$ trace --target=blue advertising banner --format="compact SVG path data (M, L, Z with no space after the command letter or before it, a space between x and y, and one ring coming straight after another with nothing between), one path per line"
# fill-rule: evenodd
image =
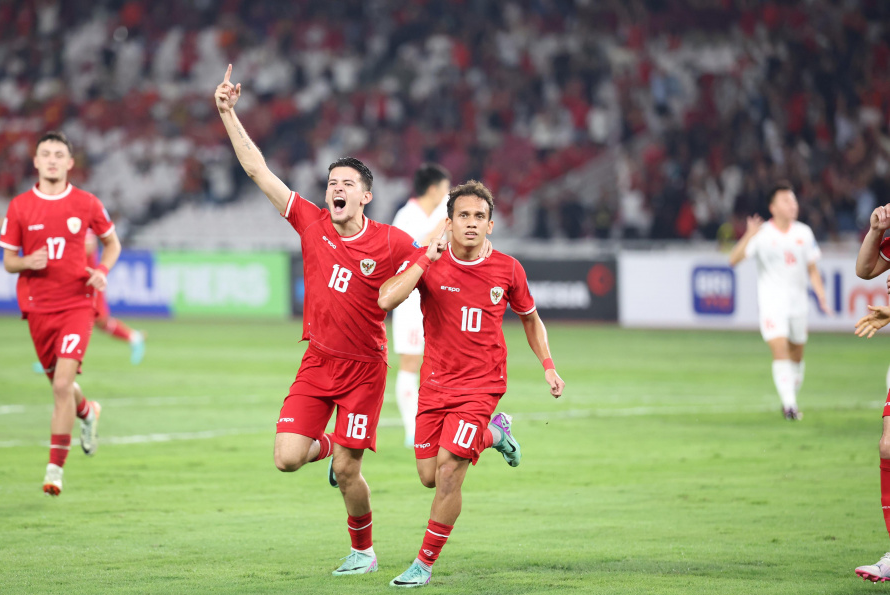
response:
M149 251L135 251L125 250L121 255L117 263L109 273L107 290L105 296L113 315L156 316L168 317L172 315L170 292L165 290L159 281L158 268L155 256ZM19 276L0 272L0 314L18 315L20 311L16 299L16 283Z
M16 294L16 286L18 275L5 273L5 270L0 269L0 314L14 314L16 315L20 313L17 303Z
M170 296L159 281L158 268L155 255L150 251L126 250L121 255L117 263L109 273L106 299L113 315L131 315L142 316L147 315L168 317L172 314Z

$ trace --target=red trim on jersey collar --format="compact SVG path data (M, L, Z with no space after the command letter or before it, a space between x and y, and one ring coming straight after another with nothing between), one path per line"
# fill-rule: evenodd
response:
M361 231L356 234L352 236L345 237L341 236L341 241L347 242L356 240L362 236L368 228L369 220L366 216L363 215L363 226Z
M485 260L482 256L472 261L463 260L456 257L452 250L451 243L448 243L448 249L449 253L453 261L458 264L465 266L473 266L479 264Z
M779 228L775 223L773 219L772 218L767 222L769 223L780 233L784 235L790 232L794 225L795 221L792 221L789 225L788 229L784 231Z
M57 195L52 195L46 194L38 190L38 185L35 185L32 190L36 196L42 199L47 200L58 200L64 198L70 194L73 188L73 184L69 183L66 189L61 193Z

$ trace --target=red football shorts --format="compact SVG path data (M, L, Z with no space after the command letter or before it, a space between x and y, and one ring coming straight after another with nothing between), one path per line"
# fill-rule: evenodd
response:
M415 455L418 460L437 456L440 447L459 457L469 459L475 466L483 449L483 435L502 395L494 394L465 394L444 392L422 386L420 390L415 428Z
M49 377L53 378L57 358L70 358L82 363L91 335L96 312L90 307L50 313L29 313L27 317L30 333L40 362Z
M888 393L883 411L883 416L881 417L885 417L890 416L890 391L888 391Z
M294 433L317 439L321 438L336 405L337 411L333 441L347 448L376 450L376 432L384 396L387 369L385 362L364 362L352 360L331 358L314 349L310 344L302 360L300 368L281 409L277 427L277 433Z

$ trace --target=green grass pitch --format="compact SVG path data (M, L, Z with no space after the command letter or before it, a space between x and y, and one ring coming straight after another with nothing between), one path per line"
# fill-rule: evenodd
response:
M814 334L807 349L807 376L800 400L806 418L797 424L782 420L772 384L768 350L756 333L648 331L551 323L548 327L555 360L567 384L565 397L553 401L519 325L507 324L510 388L501 408L512 414L524 456L520 467L512 469L492 450L467 474L463 512L433 574L429 593L856 594L889 589L863 582L852 573L855 566L875 562L889 547L880 509L877 444L890 338L858 339L850 335ZM412 453L404 448L390 381L379 437L379 453L366 456L365 473L372 490L375 547L381 567L375 575L334 578L329 575L349 549L342 498L326 484L326 464L311 465L294 474L279 473L272 464L273 423L304 351L298 323L217 320L139 321L149 332L148 356L138 368L129 364L127 346L94 332L81 382L88 396L102 402L101 449L91 460L75 449L68 458L63 495L55 500L41 494L52 397L46 379L30 371L34 356L24 321L4 317L0 322L0 593L65 593L393 593L387 583L413 560L422 539L432 496L417 480Z

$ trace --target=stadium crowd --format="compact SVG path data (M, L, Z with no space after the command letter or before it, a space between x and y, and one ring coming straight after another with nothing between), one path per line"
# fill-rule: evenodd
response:
M332 160L347 153L367 161L380 176L407 178L422 161L440 161L458 182L471 177L483 179L498 198L498 216L510 223L512 206L529 199L539 206L537 224L513 233L550 237L730 238L741 234L745 214L764 211L765 192L775 178L789 178L798 190L803 218L821 239L860 230L875 204L889 196L890 4L877 0L758 2L751 0L533 0L505 3L492 0L392 0L304 1L285 4L242 0L151 2L144 0L39 0L0 3L0 201L9 199L33 181L31 158L35 139L46 129L63 128L79 151L72 181L97 194L114 211L121 234L185 203L224 203L237 200L248 188L214 112L211 94L230 61L245 91L238 113L275 170L293 187L313 196ZM547 194L547 184L574 169L616 155L617 183L594 195L581 191ZM396 202L371 203L370 216L389 222Z

